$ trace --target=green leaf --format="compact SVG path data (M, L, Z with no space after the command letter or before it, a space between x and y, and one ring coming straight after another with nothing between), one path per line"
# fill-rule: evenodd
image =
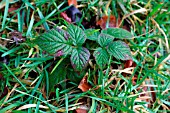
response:
M108 28L104 30L102 30L102 33L104 33L114 37L117 38L121 39L132 38L133 36L130 32L124 29L120 28Z
M109 35L101 33L98 38L98 43L99 43L101 47L106 47L108 45L110 45L108 44L112 42L114 38Z
M94 51L93 55L95 58L97 64L101 67L103 67L106 63L107 65L107 63L109 60L109 55L107 51L105 50L107 49L103 49L99 47L100 48L98 48Z
M49 53L50 54L56 54L56 56L60 56L69 54L70 52L71 54L72 48L70 40L70 37L64 30L56 28L57 29L53 29L36 38L35 43L43 50Z
M87 39L95 41L97 40L100 33L99 34L99 30L93 29L88 29L84 31L86 32L85 33L87 37Z
M73 70L72 70L71 66L69 69L68 67L67 74L67 79L68 79L72 82L78 84L79 84L82 79L86 73L86 71L84 70L80 72L82 73L78 73Z
M80 48L74 48L72 52L70 60L71 60L71 63L73 67L76 71L80 71L85 67L86 67L87 64L90 56L90 54L89 50L83 47L78 47Z
M127 60L132 59L131 52L130 54L130 49L126 43L121 41L116 41L112 42L108 47L107 50L109 54L114 56L115 58L123 60Z
M85 42L86 38L86 36L82 29L77 26L76 26L72 24L71 23L68 27L68 30L67 30L69 34L70 35L72 40L73 40L73 45L78 46L79 45L80 46Z
M59 83L59 82L64 80L65 79L66 79L67 68L65 68L68 62L65 60L65 62L63 62L60 64L58 66L53 73L49 75L49 89L50 91L54 91L54 86Z

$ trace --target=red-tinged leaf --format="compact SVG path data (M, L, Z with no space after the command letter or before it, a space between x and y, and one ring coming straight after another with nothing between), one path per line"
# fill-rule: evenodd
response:
M72 22L70 17L67 17L69 16L65 13L67 12L61 12L60 15L63 19L70 23Z
M70 6L71 5L75 5L73 6L77 7L77 0L68 0L68 5Z
M87 74L86 74L81 81L78 87L80 89L84 92L88 91L91 87L91 86L92 85L88 84L87 79Z
M76 109L76 113L87 113L87 110L86 109L78 108Z
M110 18L108 19L108 16L104 16L98 21L97 21L96 25L98 25L103 29L107 28L106 27L107 20L108 21L109 20L109 27L118 27L119 24L121 20L120 19L119 17L117 22L115 15L114 17L112 14L111 16L110 14Z

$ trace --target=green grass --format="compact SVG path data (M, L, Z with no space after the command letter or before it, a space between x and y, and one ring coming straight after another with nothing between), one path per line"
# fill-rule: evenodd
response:
M97 19L106 14L111 14L116 16L118 18L121 14L122 25L126 19L131 25L130 30L134 37L133 39L128 39L124 40L130 47L136 67L129 69L123 70L124 66L124 62L119 60L111 59L108 61L108 65L102 69L99 68L94 61L93 57L91 57L89 65L85 70L80 73L75 72L67 59L58 58L54 58L41 50L33 41L36 37L52 28L57 26L61 28L66 29L67 22L59 14L68 8L67 1L61 2L54 0L43 1L43 0L31 2L26 1L20 2L19 1L13 2L9 0L3 0L0 4L0 9L0 51L1 55L0 64L0 72L6 80L0 80L0 95L3 91L3 86L8 86L8 95L4 96L0 101L0 113L9 112L19 113L26 112L32 113L45 112L69 112L71 113L78 108L86 109L90 113L101 112L99 113L121 112L134 113L132 112L143 113L163 113L170 112L170 37L170 9L169 7L170 3L168 0L162 1L156 1L152 0L148 1L144 0L138 0L138 2L111 2L105 1L101 4L98 0L92 2L85 0L79 0L77 5L81 5L80 10L83 14L81 21L85 19L90 23L94 23L90 21L95 14ZM18 45L11 43L9 35L14 30L19 31L26 40ZM78 87L81 80L86 73L88 74L88 83L93 87L86 92L82 92ZM96 46L91 42L86 42L86 46L92 50ZM13 12L8 12L8 8L15 7L19 5L18 9ZM3 63L2 57L6 58L8 63ZM130 73L125 77L123 73ZM83 29L84 28L82 24L78 23ZM134 82L133 78L136 78L135 83ZM107 4L109 8L105 8Z

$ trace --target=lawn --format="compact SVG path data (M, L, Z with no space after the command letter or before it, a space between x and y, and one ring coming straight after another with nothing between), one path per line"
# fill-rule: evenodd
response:
M166 113L170 112L170 28L170 0L77 0L65 0L61 1L57 0L1 0L0 5L0 113L49 113L53 112L56 113L60 112L73 113Z

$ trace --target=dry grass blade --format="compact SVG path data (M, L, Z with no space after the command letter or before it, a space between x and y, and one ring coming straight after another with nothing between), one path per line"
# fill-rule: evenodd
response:
M20 84L16 83L13 88L7 95L3 103L2 103L1 107L3 107L5 102L10 98L10 96L15 90L19 85Z
M132 15L133 17L134 15L135 14L140 13L144 14L142 13L147 13L147 9L143 8L136 10L131 12L131 13L124 15L119 25L118 26L120 27L124 20L125 19ZM134 16L134 18L135 18L135 17Z
M167 50L168 53L170 53L169 45L168 38L164 31L163 30L156 21L152 18L151 17L152 22L156 25L159 30L163 35L165 39L165 43Z
M27 104L25 105L24 105L18 108L17 110L22 110L34 107L38 107L37 106L36 104ZM39 105L39 108L45 109L49 109L47 106Z

